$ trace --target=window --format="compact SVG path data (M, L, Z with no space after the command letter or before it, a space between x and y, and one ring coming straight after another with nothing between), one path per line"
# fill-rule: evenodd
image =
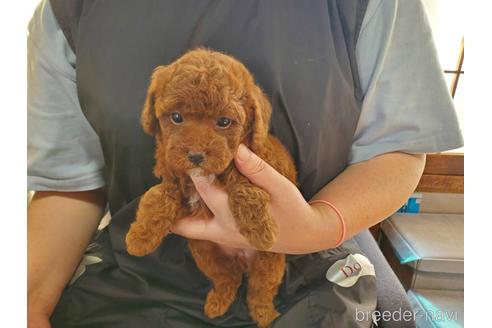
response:
M450 92L453 97L456 110L462 132L464 131L464 71L464 21L461 14L464 9L464 0L422 0L426 11L429 18L438 54ZM464 153L464 147L450 151L460 153Z

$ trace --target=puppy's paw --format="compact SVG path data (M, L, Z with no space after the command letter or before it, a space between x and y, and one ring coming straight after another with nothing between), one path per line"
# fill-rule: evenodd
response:
M212 289L208 294L204 308L204 312L207 317L212 319L220 316L224 315L232 303L233 299L232 300L228 299L222 295L217 293Z
M138 222L134 222L131 227L125 238L128 253L135 256L143 256L147 255L151 253L158 247L161 242L163 235L157 235L156 232L151 231L145 228L144 224Z
M280 314L277 312L272 304L264 305L266 304L260 304L258 305L250 306L250 314L254 321L257 323L260 328L265 328L269 326Z
M277 225L269 210L269 195L264 191L257 187L240 185L231 190L229 197L229 204L240 232L249 242L251 245L260 250L268 250L273 246L276 241L277 233Z

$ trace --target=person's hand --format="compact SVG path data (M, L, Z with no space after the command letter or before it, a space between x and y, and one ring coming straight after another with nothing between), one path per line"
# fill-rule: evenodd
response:
M235 157L235 163L238 170L254 184L266 191L270 194L270 211L278 225L278 236L276 244L272 247L271 251L283 253L300 254L326 248L318 245L325 245L331 240L336 240L336 235L326 233L326 220L327 210L323 206L309 205L305 200L295 185L279 173L246 147L241 145ZM214 215L214 219L208 220L198 217L188 217L178 220L171 229L174 233L193 239L208 240L231 247L240 248L253 248L248 242L245 237L240 234L237 228L228 203L228 196L225 191L213 184L205 177L191 177L196 188L202 198Z
M28 310L27 317L27 327L30 328L51 328L51 327L49 320L49 315L45 313L41 312L31 311Z

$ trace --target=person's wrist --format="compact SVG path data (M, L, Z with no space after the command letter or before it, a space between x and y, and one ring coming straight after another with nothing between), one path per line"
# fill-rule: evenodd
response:
M311 201L309 204L313 211L317 223L317 235L323 236L323 249L332 248L339 246L344 241L346 232L345 223L343 218L338 210L331 204L329 205L322 201Z

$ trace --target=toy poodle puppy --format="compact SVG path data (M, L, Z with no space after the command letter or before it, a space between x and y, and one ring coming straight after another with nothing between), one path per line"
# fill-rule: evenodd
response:
M292 182L296 184L296 173L292 158L279 141L268 133L271 108L269 102L244 65L230 56L211 50L200 48L188 52L169 65L157 67L153 72L141 118L141 122L145 132L155 137L156 143L154 174L163 179L161 183L149 189L141 198L136 216L126 237L127 252L136 256L144 256L155 250L169 231L176 219L191 215L199 215L210 218L212 214L196 191L190 175L206 175L227 192L230 207L239 231L258 251L228 248L209 241L189 240L188 244L197 266L213 284L213 289L208 293L203 312L210 318L222 316L233 302L245 271L248 276L247 303L252 317L260 327L267 327L279 314L275 309L273 302L283 278L285 267L285 255L266 251L276 243L277 226L269 211L269 194L253 184L238 172L232 160L240 144L244 144Z

